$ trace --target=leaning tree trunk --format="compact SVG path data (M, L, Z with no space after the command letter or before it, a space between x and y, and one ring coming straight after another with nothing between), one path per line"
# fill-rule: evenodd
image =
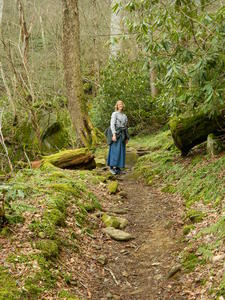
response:
M225 120L223 111L220 115L215 118L210 118L208 114L203 113L199 113L190 117L180 116L172 118L169 123L171 132L174 142L177 147L181 152L183 156L186 156L191 148L207 140L207 136L211 133L218 135L224 134Z
M83 87L81 73L80 48L80 34L79 19L78 0L63 0L63 55L65 75L65 79L67 91L69 111L72 119L72 123L75 129L77 137L77 141L79 145L89 146L95 144L95 131L91 122L88 116L87 106L84 97Z

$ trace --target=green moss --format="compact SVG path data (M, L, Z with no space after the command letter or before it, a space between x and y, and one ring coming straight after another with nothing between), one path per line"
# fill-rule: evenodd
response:
M76 225L79 227L83 227L84 221L85 223L86 214L83 212L77 212L75 215Z
M192 224L193 225L185 225L183 228L183 234L185 235L190 234L188 233L196 227Z
M62 178L67 178L66 174L64 173L66 172L60 171L54 171L50 173L49 178L50 181L54 181Z
M88 200L91 205L95 209L101 210L102 208L101 209L101 204L99 202L97 198L92 192L89 192L85 195L87 195Z
M42 163L40 169L43 171L54 171L58 170L58 167L55 166L51 163L47 161L42 161Z
M197 254L201 256L202 261L209 261L213 256L213 251L212 253L213 245L202 245L198 248L197 253Z
M110 194L115 194L117 192L118 186L118 182L117 181L113 181L109 183L108 187L107 187Z
M184 258L182 262L182 263L184 267L187 271L193 271L200 262L199 258L194 254L192 253L188 253Z
M35 243L37 249L41 250L41 252L45 258L49 259L52 258L57 257L59 253L59 248L56 242L55 241L46 239L47 240L40 240Z
M66 194L70 194L74 196L79 196L80 194L80 192L78 188L74 186L74 187L69 183L54 183L56 184L52 184L48 187L50 188L57 191L62 192Z
M65 129L60 126L59 130L44 138L42 146L42 153L46 154L55 152L61 149L68 147L68 146L70 142L68 133Z
M11 215L6 214L6 217L9 224L14 224L23 223L25 222L25 218L21 215L17 214L9 214Z
M61 151L55 154L50 155L48 156L44 156L42 161L45 163L47 162L51 164L56 165L56 166L60 164L62 158L65 162L65 160L70 160L70 159L75 157L76 156L80 156L88 154L89 150L86 148L78 148L80 149L69 150Z
M104 223L106 227L113 227L118 229L120 227L120 223L117 219L116 217L107 215L108 214L103 214L102 219L102 220Z
M59 299L74 300L78 300L81 299L69 291L67 290L61 290L58 295Z
M197 223L202 221L205 215L202 211L199 211L192 209L188 211L186 215L187 218L193 223Z
M30 223L29 228L30 230L34 232L38 237L40 232L44 234L44 236L49 238L52 239L55 237L56 231L55 225L47 220L46 221L34 220Z
M55 196L51 196L49 200L48 201L48 208L51 209L57 209L61 212L65 214L66 212L66 208L68 205L66 197L62 195L59 195Z
M25 282L24 286L25 290L24 295L26 297L33 297L30 299L39 299L39 295L44 291L44 289L39 287L38 285L33 283L33 278L28 278Z
M40 299L40 294L45 291L47 290L55 287L56 279L50 271L45 269L35 273L28 277L27 278L24 285L25 289L24 296L29 299Z
M218 293L217 291L217 296L223 296L224 298L225 294L225 274L224 272L223 277L220 283Z
M0 231L0 236L9 237L12 233L11 229L9 227L5 227L1 229L3 230Z
M16 281L16 280L11 277L7 270L0 266L0 300L13 300L20 299L20 292L17 286Z
M171 119L169 123L170 128L174 141L176 145L183 153L187 153L193 146L193 140L194 142L196 139L197 145L200 141L204 142L206 139L208 134L214 131L217 131L218 127L217 120L211 118L204 112L200 111L200 112L190 115L184 115L176 116ZM193 135L193 130L194 128L197 134Z
M225 236L225 216L223 216L214 224L204 229L199 232L199 236L203 235L210 234L216 235L219 239L223 239Z
M55 225L60 226L65 226L65 221L66 217L65 213L62 212L57 209L52 209L50 210L46 210L43 215L43 220L46 220L46 223L49 222Z
M171 185L168 185L164 187L160 190L163 192L167 193L171 193L172 194L176 192L176 188L175 187Z

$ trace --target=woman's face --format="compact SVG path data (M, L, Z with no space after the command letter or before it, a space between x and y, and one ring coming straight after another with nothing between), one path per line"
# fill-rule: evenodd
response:
M123 109L123 102L122 101L118 101L118 102L117 106L119 111L122 111Z

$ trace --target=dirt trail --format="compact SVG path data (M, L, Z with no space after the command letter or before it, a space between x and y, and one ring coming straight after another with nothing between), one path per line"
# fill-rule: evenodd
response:
M169 280L167 277L170 269L178 263L176 262L179 251L183 246L180 240L181 235L180 232L181 224L179 224L181 211L179 203L179 199L174 199L174 197L167 194L163 194L158 190L138 182L129 175L121 176L120 188L127 193L127 198L123 202L116 206L117 201L115 197L113 208L118 207L127 210L127 214L123 215L129 220L129 226L125 229L135 237L132 241L126 242L117 242L105 237L102 245L101 254L105 254L108 260L107 264L103 269L98 284L97 281L92 295L92 299L113 299L130 300L134 299L147 300L158 300L162 299L169 300L178 300L187 299L182 296L181 284L178 279L179 273Z

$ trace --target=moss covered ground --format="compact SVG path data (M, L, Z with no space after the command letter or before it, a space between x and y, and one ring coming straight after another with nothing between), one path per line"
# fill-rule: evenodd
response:
M69 267L70 260L74 261L81 259L84 254L82 249L87 241L94 238L92 230L98 226L97 219L92 215L96 211L101 210L101 205L95 194L95 189L107 178L94 172L84 171L61 170L51 165L46 165L41 169L24 169L20 171L10 180L5 185L5 194L7 225L0 230L1 257L0 262L0 300L7 299L47 299L49 295L55 299L81 299L76 293L76 289L81 290L78 278L74 279L73 266ZM69 258L65 259L68 254Z
M142 176L148 185L152 185L163 192L181 196L184 204L183 225L184 240L188 245L180 255L184 270L189 272L186 276L193 279L198 278L202 285L199 289L206 290L208 295L209 299L219 299L219 296L225 296L224 287L224 260L225 216L225 207L224 203L225 191L224 177L225 155L224 153L211 157L206 152L206 145L204 144L193 149L186 158L181 157L180 153L173 143L170 131L164 131L151 136L139 137L130 142L131 147L148 149L150 154L140 157L135 167L135 177Z

